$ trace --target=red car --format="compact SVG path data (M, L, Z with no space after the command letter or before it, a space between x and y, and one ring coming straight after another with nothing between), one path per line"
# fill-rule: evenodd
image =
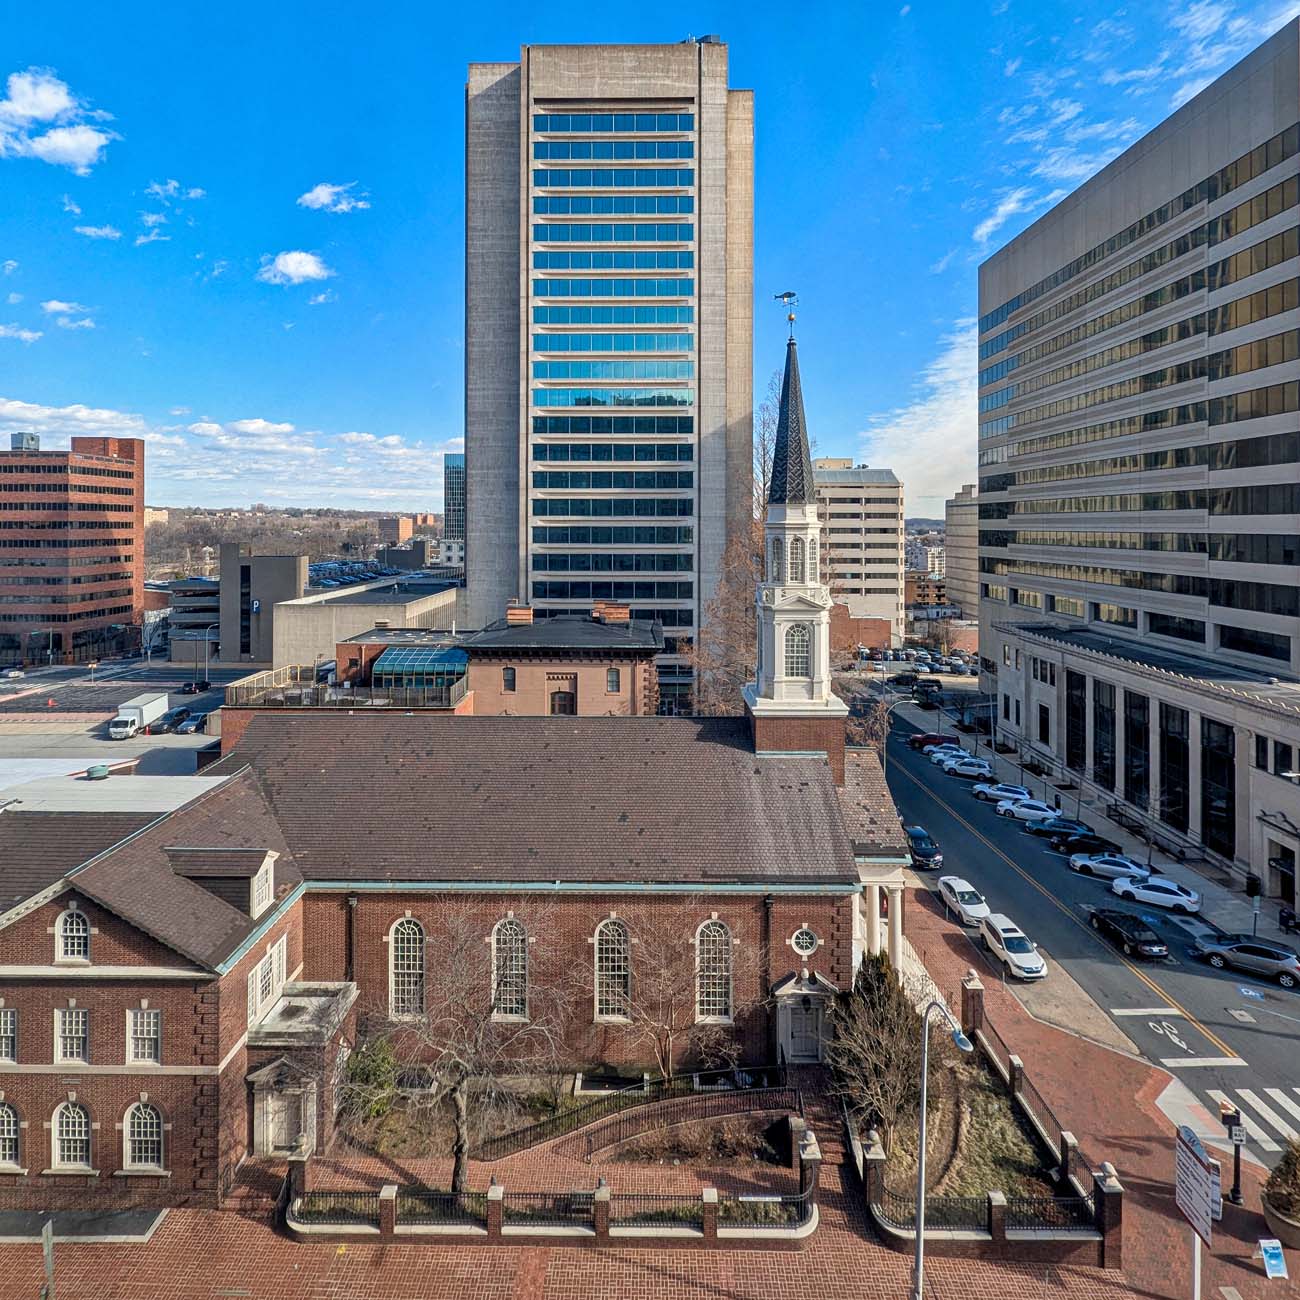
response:
M938 733L919 733L909 737L907 742L910 747L919 751L930 745L938 745L949 744L960 745L960 737Z

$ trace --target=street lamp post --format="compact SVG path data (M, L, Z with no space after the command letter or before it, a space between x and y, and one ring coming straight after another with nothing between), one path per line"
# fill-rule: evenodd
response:
M953 1041L963 1053L972 1053L973 1045L946 1005L935 998L928 1004L922 1014L922 1040L917 1189L916 1200L916 1227L914 1269L914 1284L911 1300L923 1300L924 1282L924 1230L925 1208L927 1076L928 1064L928 1033L931 1012L938 1009L947 1020L951 1028Z
M208 681L209 665L209 656L210 642L208 634L214 629L219 630L219 623L210 625L204 630L204 644L205 654L204 681ZM196 677L197 681L197 655L195 662Z

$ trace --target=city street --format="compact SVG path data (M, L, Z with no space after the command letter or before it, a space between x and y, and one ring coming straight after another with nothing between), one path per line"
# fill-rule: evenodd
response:
M1216 1123L1221 1099L1240 1106L1249 1138L1246 1154L1270 1165L1286 1139L1300 1132L1300 996L1249 975L1215 971L1191 955L1193 935L1214 929L1204 921L1124 902L1111 892L1108 882L1075 874L1065 858L970 794L973 783L948 776L904 743L914 726L897 718L889 743L888 783L905 823L925 826L945 853L941 870L923 873L927 885L943 874L961 875L985 895L993 910L1007 913L1044 950L1050 966L1058 962L1147 1060L1169 1069L1207 1111L1220 1146L1225 1135ZM1130 960L1089 927L1090 910L1099 906L1135 912L1169 944L1170 957L1155 962ZM1198 879L1174 864L1169 873L1197 887Z

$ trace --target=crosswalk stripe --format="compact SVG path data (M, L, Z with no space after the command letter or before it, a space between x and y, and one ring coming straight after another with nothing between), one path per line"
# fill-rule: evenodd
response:
M1242 1119L1243 1125L1254 1142L1262 1149L1267 1152L1277 1152L1282 1149L1255 1121L1249 1114L1242 1112ZM1233 1109L1238 1109L1224 1091L1209 1089L1206 1094L1218 1103L1225 1103Z
M1257 1111L1276 1131L1288 1139L1298 1136L1297 1131L1269 1106L1251 1089L1237 1089L1238 1096Z
M1298 1120L1300 1120L1300 1105L1287 1096L1284 1090L1280 1088L1265 1088L1264 1090L1273 1101L1282 1107ZM1300 1095L1300 1089L1296 1089L1297 1094Z

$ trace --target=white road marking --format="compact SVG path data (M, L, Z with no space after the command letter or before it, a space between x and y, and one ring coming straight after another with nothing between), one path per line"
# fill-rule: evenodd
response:
M1180 1016L1186 1014L1177 1008L1165 1007L1133 1008L1111 1008L1110 1014L1117 1017L1158 1016Z
M1271 1099L1286 1110L1295 1118L1300 1120L1300 1105L1287 1096L1284 1090L1280 1088L1265 1088L1264 1090ZM1300 1089L1294 1090L1300 1095Z
M1268 1152L1276 1152L1282 1149L1254 1120L1250 1115L1242 1111L1242 1123L1251 1137L1259 1147ZM1222 1091L1208 1088L1207 1095L1217 1102L1226 1104L1232 1109L1238 1109L1235 1103Z
M1183 1058L1162 1058L1160 1062L1164 1066L1172 1068L1181 1067L1220 1067L1247 1066L1248 1062L1244 1059L1239 1057L1185 1057Z
M1238 1096L1257 1111L1274 1129L1289 1140L1298 1136L1297 1131L1270 1107L1251 1089L1236 1089Z

